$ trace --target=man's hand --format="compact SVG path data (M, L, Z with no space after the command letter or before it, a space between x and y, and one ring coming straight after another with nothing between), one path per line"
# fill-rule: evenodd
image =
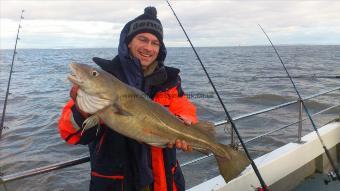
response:
M174 142L176 143L168 143L167 147L169 148L173 148L174 144L177 149L181 149L185 152L192 152L192 147L188 144L187 143L187 142L183 140L178 139ZM177 115L176 117L182 121L185 125L190 126L192 122L190 121L192 120L187 119L182 116Z
M176 117L182 121L185 125L189 126L193 123L192 122L190 119L186 118L183 116L176 115Z
M181 149L185 152L192 152L192 147L183 140L178 139L174 142L176 143L168 143L167 147L169 148L173 148L174 144L177 149Z
M76 102L77 92L79 88L79 86L74 84L71 89L70 92L70 97L74 100L72 101Z

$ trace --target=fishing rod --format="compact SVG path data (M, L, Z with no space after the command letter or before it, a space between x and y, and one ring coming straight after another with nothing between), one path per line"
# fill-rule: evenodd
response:
M168 0L165 0L169 6L177 20L184 33L194 52L206 75L214 91L217 96L219 101L221 104L229 122L230 122L231 126L236 134L246 154L257 177L258 178L262 188L259 188L263 191L267 191L268 190L266 185L255 163L251 157L237 129L235 124L228 111L219 94L215 86L199 56L189 37L186 32L180 21L172 7Z
M312 124L313 128L317 135L320 141L328 159L333 169L333 171L329 174L333 176L335 176L340 182L340 176L338 170L335 165L331 157L329 152L324 143L323 139L322 139L316 126L313 119L312 118L309 111L304 102L298 90L284 63L276 48L267 34L261 26L261 25L258 24L261 29L269 41L279 59L284 69L294 88L301 102L306 113Z
M291 76L292 78L309 79L315 79L319 78L328 79L336 79L336 78L340 79L340 75L317 75L313 74L315 75L303 75L295 76ZM284 78L290 78L287 76L255 76L251 78L256 79L275 79L279 78L277 79Z
M18 26L16 38L15 45L13 53L11 65L9 78L8 81L6 93L5 98L3 109L0 125L0 137L1 139L2 131L5 127L3 126L4 122L5 115L7 103L9 93L9 89L11 80L11 77L13 72L13 68L15 56L17 54L16 50L17 46L17 42L19 39L19 34L21 26L21 22L24 18L23 16L24 10L22 10L21 13L19 24Z

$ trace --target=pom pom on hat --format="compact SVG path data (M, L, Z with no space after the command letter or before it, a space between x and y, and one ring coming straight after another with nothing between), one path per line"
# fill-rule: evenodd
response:
M146 7L144 10L144 14L148 14L154 17L155 18L157 18L157 11L155 7L148 6L150 7Z

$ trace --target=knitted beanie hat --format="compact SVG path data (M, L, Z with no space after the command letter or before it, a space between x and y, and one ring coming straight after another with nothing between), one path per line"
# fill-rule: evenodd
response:
M156 36L161 43L163 44L163 28L161 23L159 19L157 19L157 11L155 7L146 7L144 10L144 14L141 15L137 17L131 21L126 24L129 25L129 30L128 32L125 40L126 44L129 44L133 38L135 36L140 33L144 33L145 32L150 33Z

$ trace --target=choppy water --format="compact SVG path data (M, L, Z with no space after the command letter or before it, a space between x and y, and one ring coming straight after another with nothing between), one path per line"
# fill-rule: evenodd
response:
M30 169L71 159L88 154L87 146L70 146L63 142L59 136L57 128L57 124L61 109L68 99L70 84L65 78L69 72L68 65L71 61L92 64L91 58L95 56L110 59L116 54L117 49L64 49L50 50L19 50L15 63L6 115L5 125L10 128L3 132L0 142L0 171L6 175ZM288 79L260 79L253 76L267 76L286 75L271 47L247 47L198 48L199 55L206 66L220 94L232 117L235 117L289 101L296 100L297 96ZM180 68L185 92L191 96L193 102L197 105L200 118L216 122L225 119L223 111L191 49L187 48L169 48L166 64ZM279 46L278 49L291 75L340 75L340 46ZM89 181L89 163L13 182L7 184L8 190L87 190ZM286 108L237 121L236 124L243 138L247 140L257 135L294 122L298 117L297 106L291 106ZM247 145L252 151L252 157L257 156L281 146L290 141L295 141L297 137L296 125L263 138ZM187 188L191 187L218 174L218 170L213 157L187 166L183 168L187 183ZM302 96L308 96L340 86L340 79L317 79L295 79L296 84ZM1 50L0 79L0 107L2 112L12 54L11 50ZM314 113L335 103L340 104L339 91L308 101L308 108ZM338 108L314 118L319 127L340 113ZM179 152L179 158L182 163L202 155L194 152L190 154ZM226 143L229 139L223 127L218 127L217 131L219 140ZM304 122L304 135L312 130L309 122Z

